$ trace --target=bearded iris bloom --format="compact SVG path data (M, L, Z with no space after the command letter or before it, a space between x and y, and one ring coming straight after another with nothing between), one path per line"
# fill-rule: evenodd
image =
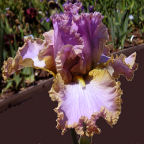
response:
M8 58L8 60L4 62L3 71L3 76L5 80L12 74L25 67L32 67L50 72L54 77L54 82L50 91L49 92L52 101L58 101L58 107L54 109L57 114L57 128L62 130L62 134L69 128L74 128L77 134L82 135L93 136L93 134L100 134L100 129L96 123L99 117L103 117L111 126L117 123L117 121L121 112L121 99L122 91L118 79L120 75L125 76L127 80L132 80L134 72L137 66L135 62L136 56L136 52L127 57L123 54L115 57L109 53L109 49L105 45L105 43L109 38L106 26L102 22L103 16L99 12L89 13L83 13L79 14L82 5L79 3L72 4L67 2L64 6L64 13L56 14L51 17L53 24L54 30L51 30L43 34L44 39L32 39L30 38L26 39L23 47L19 48L15 58Z

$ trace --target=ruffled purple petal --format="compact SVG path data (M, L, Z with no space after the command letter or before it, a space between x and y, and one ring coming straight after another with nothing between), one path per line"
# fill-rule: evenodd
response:
M127 57L123 54L122 53L119 57L117 54L115 59L112 55L112 57L109 57L103 54L101 56L99 63L102 64L106 63L106 66L111 75L115 77L116 78L117 78L121 75L125 76L127 80L132 80L134 73L134 72L137 68L137 64L135 63L136 57L136 52L134 52L134 53Z
M64 6L64 11L68 13L75 14L77 14L82 7L82 3L78 3L78 2L74 4L70 3L65 3Z
M51 17L53 22L54 32L54 56L56 60L56 63L57 71L64 74L65 75L67 74L66 78L67 77L72 77L72 75L79 74L86 74L91 68L96 66L99 60L104 48L104 43L108 37L107 29L106 28L102 23L102 17L100 13L96 13L86 14L83 13L80 15L77 13L81 7L80 3L73 4L69 3L68 3L64 5L64 13L59 14L55 14L55 15ZM69 49L73 49L69 51L73 51L76 47L80 47L81 51L77 56L73 57L72 61L69 67L69 69L67 66L63 66L65 62L70 60L69 55L66 51ZM63 57L59 55L65 55L65 59L60 59ZM60 67L58 66L61 65Z
M44 38L45 36L45 40L40 39L36 39L34 40L30 38L26 39L24 46L18 49L18 51L15 57L16 58L10 58L6 61L4 62L3 71L3 75L4 79L6 79L12 74L15 72L16 72L25 67L32 67L42 69L48 69L51 71L53 71L55 69L55 65L53 55L53 44L52 39L53 36L51 31L46 34L45 32Z
M114 70L113 75L113 76L117 78L121 75L125 76L127 80L132 80L134 73L134 72L137 68L137 64L135 63L136 57L136 52L134 52L134 53L127 57L123 54L119 55L121 56L116 56L116 58L115 59L111 59L109 65L112 66L113 70Z
M19 53L23 60L30 59L33 61L33 65L36 67L40 67L41 68L45 67L45 63L44 61L40 61L38 58L38 55L41 49L42 50L44 46L44 45L43 41L38 39L35 41L29 39L29 40L26 41L24 47L20 49L19 48Z
M81 63L81 59L82 55L81 57L83 47L80 45L76 45L74 46L70 45L66 45L64 46L63 46L61 50L58 53L56 59L55 58L57 72L61 74L62 77L65 82L66 83L71 82L72 78L72 76L74 76L74 74L81 73L85 73L86 71L85 66L86 66L83 62L83 60L81 64L80 61ZM77 65L78 67L75 70L75 68ZM72 74L73 72L73 75Z
M80 33L82 38L84 39L84 52L86 56L86 60L88 61L88 64L93 64L93 66L96 66L98 61L99 61L101 55L104 50L105 41L108 39L108 34L107 29L103 23L102 24L102 20L103 16L100 13L96 12L92 13L89 13L91 14L85 13L80 14L82 15L78 15L74 16L74 22L76 23L78 31L78 33Z
M57 120L58 124L57 127L63 130L63 132L68 128L75 128L78 134L83 135L84 131L89 136L93 135L94 133L98 133L100 132L97 126L96 124L95 126L96 121L100 116L106 119L110 125L112 125L116 123L118 119L120 112L121 97L122 92L119 86L120 86L119 82L115 82L108 72L107 70L95 69L96 70L92 70L89 74L89 77L85 80L86 84L84 88L80 83L75 82L64 85L64 81L62 80L60 75L57 75L52 88L50 92L49 92L51 99L55 101L55 100L59 102L58 107L54 110L56 111L58 115L58 119ZM84 129L85 126L86 130L86 132Z
M65 4L65 9L67 8L67 11L65 10L64 13L58 14L56 14L51 17L53 22L54 32L54 54L55 58L57 56L57 52L64 46L62 45L66 45L68 44L73 46L76 45L82 45L83 43L83 41L81 37L80 38L80 34L77 33L77 30L75 25L72 20L73 16L72 13L70 13L66 12L68 11L70 12L69 7L70 4ZM76 6L72 4L73 8L74 7Z
M72 79L72 75L74 74L81 73L81 74L86 73L87 66L84 57L83 52L83 48L84 46L82 37L80 35L77 31L77 27L75 23L73 21L73 15L70 8L74 7L78 10L81 4L66 4L64 13L60 14L55 14L52 18L54 30L54 55L56 63L57 72L61 73L65 81L69 81Z

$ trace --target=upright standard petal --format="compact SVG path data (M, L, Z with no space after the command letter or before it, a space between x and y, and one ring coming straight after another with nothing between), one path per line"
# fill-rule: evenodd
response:
M73 19L73 16L70 10L69 9L69 3L67 9L66 7L64 13L60 14L55 14L52 18L54 29L54 55L56 64L56 68L58 73L62 74L63 79L67 82L71 80L73 74L84 74L87 72L86 69L86 62L84 58L83 51L84 43L82 38L78 32L77 33L77 28L75 24L72 19Z
M77 14L81 8L82 7L82 3L78 2L73 4L71 3L65 3L64 6L64 11L68 13L75 14Z
M106 47L104 47L105 43L105 42L108 38L108 34L106 26L102 23L102 19L103 17L99 12L96 12L92 13L82 13L81 15L77 15L73 18L75 23L76 23L78 31L78 33L80 33L82 38L84 39L84 52L86 56L86 58L88 62L88 64L92 64L94 67L98 64L97 63L99 60L102 53Z
M52 42L49 38L49 43L48 41L48 37L47 40L37 39L34 40L30 38L29 38L27 39L26 40L24 46L18 49L18 51L15 57L16 58L8 58L8 60L4 62L3 71L3 75L4 79L6 79L12 74L15 72L16 72L25 67L32 67L42 69L49 69L50 71L54 69L55 65L53 57L53 47ZM43 54L47 53L46 54L46 55ZM49 58L50 57L52 58Z
M106 69L95 69L91 71L90 71L89 75L86 79L85 81L86 85L84 86L76 82L73 82L65 85L64 82L59 74L57 76L52 87L52 88L49 93L52 100L54 101L58 101L58 107L54 110L56 111L58 116L57 123L57 128L62 129L63 134L67 128L75 128L76 132L81 135L85 134L89 136L91 136L95 133L99 133L101 131L100 130L96 124L96 120L100 117L102 117L111 125L115 124L117 122L121 109L121 96L122 92L120 88L120 83L115 81L110 75Z
M107 28L103 25L102 21L102 17L100 13L95 12L95 13L88 14L88 13L79 15L78 12L81 7L81 3L71 4L72 3L68 3L64 5L64 13L59 14L55 14L52 18L54 29L54 56L56 59L56 64L57 72L62 73L67 77L72 77L73 74L85 74L91 70L91 68L96 66L98 61L99 60L104 48L104 43L108 37ZM65 67L63 66L65 62L70 58L68 56L65 52L65 61L61 59L62 57L62 51L72 51L77 47L81 49L81 53L80 53L71 59L71 63L73 64L69 66L69 70L65 65ZM67 72L67 76L66 75Z
M58 52L63 46L68 44L69 45L73 45L71 46L78 45L82 45L83 43L82 37L81 39L79 32L78 34L77 31L74 27L76 26L73 24L72 17L74 16L69 14L65 12L64 13L58 14L56 14L51 17L53 22L54 32L54 56L56 57Z

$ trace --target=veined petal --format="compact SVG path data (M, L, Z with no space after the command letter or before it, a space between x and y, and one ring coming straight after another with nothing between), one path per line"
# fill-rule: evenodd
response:
M82 38L84 39L84 53L86 54L86 58L88 62L88 64L92 63L94 67L95 66L99 60L101 55L104 50L104 48L106 52L106 47L104 47L105 43L105 41L109 38L106 26L102 23L103 16L98 12L93 12L95 13L83 13L80 15L78 15L74 16L73 20L76 24L77 25L78 33L80 33Z
M23 68L24 67L19 65L19 63L23 62L22 61L21 57L17 56L17 57L14 58L16 59L11 58L11 57L6 60L8 61L4 61L4 63L2 69L2 75L4 80L8 80L7 79L10 75L16 73L14 72L18 72L18 70Z
M110 74L116 78L117 78L121 75L125 76L127 80L132 80L134 73L134 72L137 68L138 65L135 63L136 57L136 52L133 53L129 56L127 57L123 54L122 53L119 57L117 54L115 59L113 56L113 54L111 57L105 56L107 55L102 54L100 59L99 62L101 64L105 64L107 66L107 70L108 70Z
M132 69L135 64L136 56L136 52L133 53L129 56L125 58L125 62L128 66L129 64L130 69Z
M89 77L85 80L86 84L85 87L76 82L71 83L65 85L64 82L59 74L57 76L52 87L52 88L49 93L52 100L54 101L58 101L58 107L54 110L56 111L58 116L57 123L57 128L62 129L63 134L67 128L75 128L76 132L81 135L85 134L89 136L91 136L95 133L99 133L101 131L100 130L96 124L95 125L97 119L101 116L102 117L111 125L115 124L117 122L121 109L121 96L122 92L120 88L120 83L115 81L111 76L106 69L95 69L91 71L90 70Z
M36 39L34 40L30 38L26 39L24 46L18 49L18 51L15 57L16 58L8 58L8 60L4 62L3 71L3 75L4 79L6 79L12 74L15 72L16 72L25 67L32 67L47 70L49 71L54 70L55 65L53 55L53 49L52 42L49 38L49 42L48 39L48 33L47 35L47 39L45 40L40 39Z
M55 14L55 15L51 17L53 22L54 30L54 56L56 60L56 67L58 67L58 72L63 71L63 74L66 75L71 79L70 73L75 74L75 73L80 74L85 74L90 71L91 68L96 66L104 49L104 44L105 42L108 38L107 28L103 25L102 21L102 17L100 13L97 12L89 14L87 13L82 13L80 16L78 13L79 8L80 10L81 4L82 3L78 3L74 4L69 3L64 5L64 13L59 14ZM60 60L60 56L63 50L61 49L69 49L70 45L73 50L72 46L73 47L81 47L81 52L82 53L77 56L73 57L73 61L77 61L77 58L79 58L79 61L73 65L69 70L69 74L65 68L67 67L63 68L61 63L61 70L59 69L60 67L59 66L60 64L57 65L57 61L62 62L62 60Z
M38 56L39 60L45 60L46 68L54 72L56 72L55 62L54 57L54 30L49 30L51 31L46 32L43 34L45 42L45 47L40 50Z
M51 31L46 32L43 34L44 38L46 41L48 45L52 45L53 47L54 43L54 30L49 30Z
M54 54L56 65L57 72L59 72L62 76L65 82L67 82L71 80L72 79L72 75L77 74L85 74L90 68L89 69L90 66L86 64L85 55L83 54L84 42L82 38L78 32L77 31L77 27L75 23L73 21L73 14L71 10L73 6L74 7L78 10L80 4L70 4L70 3L65 5L65 9L64 13L60 14L55 14L52 18L54 29Z
M27 60L25 59L31 60L33 61L33 65L34 67L38 67L42 68L45 67L45 61L42 60L42 61L39 60L38 55L41 49L42 50L44 47L44 42L42 40L38 39L34 41L35 40L30 39L26 41L24 46L21 48L19 50L17 54L19 54L22 58L22 60ZM24 63L25 66L28 64Z
M81 8L82 7L82 3L78 3L78 2L74 4L70 3L65 3L64 6L64 11L72 14L77 14Z
M61 13L63 14L56 14L53 16L52 17L53 24L54 30L54 56L56 57L59 50L61 50L61 48L65 45L73 45L71 46L78 45L83 45L83 41L81 37L80 38L80 34L78 34L74 24L73 24L72 20L72 16L66 13Z
M134 72L137 68L138 65L135 63L136 57L136 52L134 52L134 53L127 57L123 54L119 55L121 56L116 56L116 58L115 59L111 59L109 65L112 66L112 67L114 70L113 76L117 78L121 75L125 76L127 80L132 80L134 73Z
M85 63L80 63L81 61L84 62L81 59L82 51L83 47L80 45L76 45L74 46L70 45L66 45L61 48L61 49L58 53L56 59L55 58L57 72L61 74L62 77L65 82L66 83L71 82L72 78L72 72L73 74L73 75L79 73L85 73L86 71L85 67L87 66L83 64ZM74 67L79 66L76 68Z

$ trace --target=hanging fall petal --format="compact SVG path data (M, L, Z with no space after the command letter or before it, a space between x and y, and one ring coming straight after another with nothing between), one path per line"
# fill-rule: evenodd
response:
M3 71L3 75L4 79L6 79L12 74L15 72L16 72L25 67L32 67L36 68L43 69L53 70L53 67L55 67L53 56L53 48L51 40L49 40L50 46L48 43L48 39L44 40L40 39L36 39L34 40L30 38L28 38L27 40L26 38L25 45L24 43L23 47L19 48L17 53L15 57L16 58L8 58L8 60L4 62ZM44 55L44 51L46 54L47 55ZM51 31L50 32L51 34ZM47 53L46 52L47 50ZM53 58L50 58L51 57Z
M116 58L115 59L111 59L110 62L110 67L111 65L114 70L113 76L116 78L117 78L121 75L125 76L127 80L132 80L134 73L134 72L137 68L138 65L135 63L136 57L136 52L134 52L134 53L127 57L123 54L119 55L121 56L116 56Z
M63 129L63 133L67 128L75 128L78 134L82 135L85 134L89 136L93 135L95 133L99 133L100 129L95 125L96 121L100 116L104 118L111 125L115 124L118 120L121 109L121 96L122 92L120 88L120 83L114 80L106 69L95 69L91 71L90 71L88 76L85 80L86 85L82 86L80 83L74 82L68 84L64 84L64 82L59 74L57 76L52 87L52 88L49 93L52 100L54 101L58 101L58 107L54 110L56 111L58 116L57 123L57 128Z
M121 75L125 76L127 80L132 80L134 73L134 72L137 68L138 66L136 62L135 64L136 56L136 52L133 53L127 57L123 54L122 53L119 57L117 54L115 59L112 55L112 57L109 57L103 54L101 56L99 63L102 64L106 63L107 68L111 71L108 71L116 78L117 78Z

